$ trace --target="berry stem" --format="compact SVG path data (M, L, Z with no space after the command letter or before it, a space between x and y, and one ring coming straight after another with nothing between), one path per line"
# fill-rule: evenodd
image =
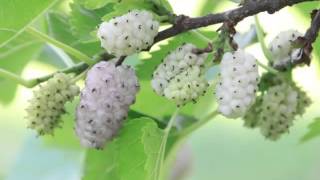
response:
M263 52L268 61L271 62L273 58L271 53L269 49L267 48L264 38L264 32L262 27L260 23L257 15L254 16L255 19L256 29L259 42Z
M258 60L256 61L258 65L269 72L273 74L278 74L278 71L275 69L266 65L265 65L259 61Z
M163 136L161 140L161 142L157 159L155 168L156 176L155 174L156 179L161 180L162 180L164 175L163 172L164 172L163 169L165 167L163 167L165 156L165 154L167 142L169 135L171 129L179 112L180 109L179 108L175 110L175 111L171 117L166 127L163 132Z
M28 80L25 79L15 74L4 69L1 69L0 67L0 77L11 80L12 81L22 85L28 88L32 88L37 85L45 81L46 81L52 77L58 72L67 73L74 73L77 75L81 73L87 69L88 67L88 65L84 63L79 63L73 66L62 70L60 70L51 74L47 75L41 77Z
M10 80L26 87L29 88L33 87L34 81L36 80L28 80L24 79L21 77L11 72L4 69L1 69L0 67L0 77Z
M45 34L39 31L32 27L27 27L26 30L28 33L37 38L43 41L51 44L56 46L57 47L62 49L66 52L89 65L91 65L95 63L90 57L74 48L61 42L56 40Z
M84 77L86 77L84 76L88 73L86 72L90 69L87 69L83 71L83 72L72 79L72 82L75 83Z

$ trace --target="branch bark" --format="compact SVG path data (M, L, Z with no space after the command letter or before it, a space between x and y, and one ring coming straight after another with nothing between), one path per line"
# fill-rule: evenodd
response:
M267 12L271 14L287 6L291 6L302 2L313 1L320 1L318 0L247 0L241 7L221 13L211 14L201 17L192 18L183 15L177 16L173 19L173 26L167 29L160 32L155 38L154 43L158 42L165 39L172 37L186 31L215 24L222 23L228 21L235 23L235 24L247 17L257 14L261 12Z
M298 45L300 45L300 47L298 55L299 59L297 59L294 63L294 65L301 64L305 64L310 65L311 61L311 55L313 48L312 44L315 42L318 36L320 28L320 9L316 10L314 10L311 14L311 24L309 29L308 29L303 37L299 37L297 40Z

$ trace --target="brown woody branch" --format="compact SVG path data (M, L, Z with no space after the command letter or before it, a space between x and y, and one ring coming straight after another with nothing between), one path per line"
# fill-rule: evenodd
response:
M257 14L261 12L267 12L271 14L287 6L291 6L302 2L313 1L320 1L318 0L246 0L244 4L240 7L235 9L220 13L213 14L209 14L205 16L193 18L183 15L176 16L172 15L169 17L173 17L171 19L172 27L164 30L158 33L154 40L154 44L158 42L177 35L186 31L199 28L204 27L215 24L226 22L231 22L235 24L247 17ZM153 46L151 45L147 50L148 50Z
M222 23L228 21L235 23L235 24L240 21L247 17L257 14L261 12L267 12L271 14L287 6L291 6L302 2L313 1L320 1L318 0L247 0L241 7L221 13L211 14L201 17L191 18L183 15L177 16L173 21L173 26L165 30L160 32L155 38L155 43L165 39L169 38L186 31L215 24Z
M312 44L316 41L320 28L320 9L316 10L314 10L311 14L311 23L310 27L306 32L304 36L299 38L298 41L302 46L302 47L300 50L300 59L295 62L295 64L300 64L304 63L308 65L310 65L311 61L311 55L313 48Z

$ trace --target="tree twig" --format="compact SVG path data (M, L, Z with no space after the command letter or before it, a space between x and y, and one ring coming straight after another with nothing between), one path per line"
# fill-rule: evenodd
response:
M215 24L221 23L225 22L230 21L236 24L238 22L249 16L251 16L263 12L273 13L287 6L291 6L302 2L313 1L320 1L318 0L248 0L244 5L238 8L221 13L211 14L201 17L191 18L187 16L183 15L177 16L173 22L173 26L167 29L160 32L155 38L154 44L155 43L165 39L172 37L186 31Z
M313 48L312 44L315 42L318 36L320 28L320 9L316 10L314 10L311 14L311 18L312 18L310 27L306 32L304 36L298 38L296 43L301 46L301 50L300 48L298 54L299 59L298 59L293 62L295 64L293 65L300 64L305 64L310 65L311 61L311 55Z

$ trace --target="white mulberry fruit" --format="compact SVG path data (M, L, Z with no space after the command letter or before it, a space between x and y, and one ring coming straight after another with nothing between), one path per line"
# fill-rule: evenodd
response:
M75 131L80 139L80 142L83 146L93 148L103 148L106 142L112 139L113 136L117 133L123 122L127 118L129 106L135 102L135 97L139 89L139 84L134 69L124 65L116 66L114 60L106 62L104 61L98 63L91 68L88 72L84 89L81 91L80 102L77 108L76 117L77 118Z
M133 10L121 16L114 18L107 22L103 22L99 27L97 35L101 42L101 46L106 49L108 53L115 55L117 57L134 54L142 50L147 48L153 44L154 38L157 35L159 27L159 22L154 20L152 14L147 11L143 10Z
M39 85L39 89L35 90L33 98L29 101L29 105L26 109L27 114L26 118L30 121L28 127L37 131L39 135L52 134L54 133L54 129L61 126L62 120L61 122L60 116L65 112L64 108L64 104L68 101L72 101L74 97L79 94L79 88L72 80L72 76L61 73L57 73L45 83Z
M293 43L298 37L303 35L301 33L295 30L287 30L289 31L284 31L279 33L271 42L269 45L269 48L273 56L273 59L271 63L273 67L285 67L292 62L293 52L296 52L297 49L294 48Z
M244 116L246 112L251 106L255 101L256 96L256 92L258 89L259 75L256 60L253 56L240 49L234 52L229 52L225 53L222 59L220 67L221 71L220 75L220 79L217 85L215 94L219 105L218 109L220 113L229 118L236 118Z
M178 106L182 106L191 101L196 101L198 97L204 94L209 85L207 81L204 76L203 65L207 57L207 53L200 54L196 54L192 51L197 48L191 44L184 44L168 55L164 60L156 69L153 74L153 78L151 82L152 87L156 93L169 99L175 102Z
M260 120L259 124L262 134L267 138L271 140L277 140L283 133L288 132L289 128L293 125L294 118L297 112L296 113L298 102L298 92L296 91L290 86L286 84L283 84L271 87L270 87L267 92L263 97L263 102L261 107Z

